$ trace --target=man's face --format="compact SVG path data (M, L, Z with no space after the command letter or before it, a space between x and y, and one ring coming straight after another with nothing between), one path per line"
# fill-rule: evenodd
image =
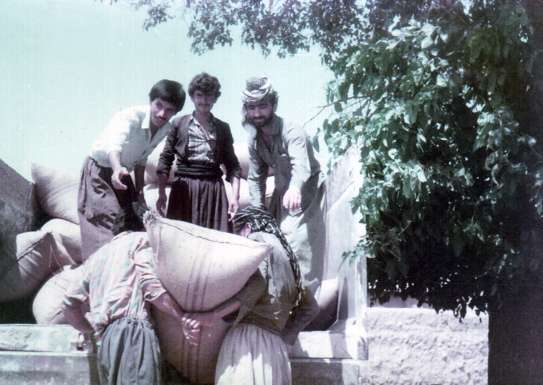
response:
M248 221L238 233L237 231L237 235L244 237L248 237L252 232L252 227L250 223Z
M172 103L167 102L160 98L156 98L150 102L151 110L151 115L150 119L151 123L151 127L157 129L161 127L169 121L177 112L176 108Z
M273 105L269 102L266 103L254 104L249 103L245 106L247 113L248 120L257 128L261 128L267 126L272 120L276 109L276 105Z
M196 111L200 113L209 113L213 107L217 99L214 94L206 94L201 91L196 90L191 98L194 104Z

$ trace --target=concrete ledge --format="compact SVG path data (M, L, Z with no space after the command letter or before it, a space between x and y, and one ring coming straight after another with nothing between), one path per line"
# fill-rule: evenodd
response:
M0 352L0 384L5 385L78 385L99 384L96 369L96 355L83 352L60 353L40 352L26 352Z
M364 374L367 369L367 361L360 360L340 359L314 359L292 358L291 362L293 381L293 385L358 385L363 383Z
M343 331L333 332L335 331L321 331L301 332L296 343L292 346L288 346L290 358L319 358L342 359L350 359L367 360L367 339L363 337L356 328L350 327Z
M49 325L17 324L0 325L0 350L5 351L21 351L44 352L63 352L65 353L77 350L76 345L79 338L79 332L69 325Z

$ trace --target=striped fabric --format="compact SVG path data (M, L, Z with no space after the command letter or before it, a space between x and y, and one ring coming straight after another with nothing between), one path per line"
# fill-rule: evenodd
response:
M209 129L209 134L205 131L196 119L192 118L189 127L189 139L187 149L187 155L188 159L192 164L207 165L215 165L217 138L216 129L212 119Z
M150 320L148 305L145 300L151 301L166 291L152 269L153 254L146 233L140 232L126 232L115 237L112 241L101 248L88 259L83 266L80 279L75 279L66 292L65 307L78 306L88 299L92 323L98 339L106 327L114 321L123 317L130 317Z

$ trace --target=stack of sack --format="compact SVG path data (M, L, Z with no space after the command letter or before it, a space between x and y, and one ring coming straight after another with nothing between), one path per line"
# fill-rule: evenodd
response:
M14 301L36 295L33 305L34 317L38 323L62 323L66 322L60 311L60 302L62 298L58 293L64 293L64 281L68 281L73 269L81 263L81 243L77 212L77 194L79 181L76 176L61 169L32 163L32 176L36 186L36 192L39 203L42 208L50 218L39 230L20 233L16 238L16 256L3 264L5 267L0 282L0 302Z
M61 310L63 294L82 262L81 251L81 240L77 210L77 199L79 184L79 176L60 168L34 163L31 167L32 178L35 185L39 204L49 218L39 230L19 233L16 239L16 257L4 262L6 272L0 279L0 303L34 296L32 311L38 324L68 324ZM157 269L160 278L186 311L203 311L211 309L232 296L242 287L269 251L269 245L260 244L234 235L206 229L179 221L171 221L154 214L148 214L146 224L153 249L157 256ZM178 325L173 325L165 314L156 312L157 331L166 359L182 374L195 383L212 383L218 353L222 339L229 327L223 322L214 327L205 329L201 344L195 348L186 343ZM149 158L145 175L145 197L148 205L154 210L158 194L156 171L159 155L164 145L163 141ZM240 187L240 208L249 206L249 193L246 179L248 169L247 144L240 144L236 148L243 171ZM273 176L269 177L267 198L269 202L273 189ZM173 180L175 166L168 181L167 193ZM227 194L231 194L230 184L226 182Z

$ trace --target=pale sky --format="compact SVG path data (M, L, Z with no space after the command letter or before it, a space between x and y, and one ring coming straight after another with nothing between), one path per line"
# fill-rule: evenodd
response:
M325 86L333 76L321 66L317 51L301 54L284 60L272 55L266 59L259 52L235 43L232 47L220 48L202 56L190 54L190 41L186 38L187 22L176 19L147 32L142 28L145 12L132 10L125 2L111 3L106 0L1 0L0 5L0 87L2 124L0 146L0 159L31 181L30 168L32 162L63 168L79 175L82 163L91 146L116 111L133 105L147 104L149 90L156 81L165 78L181 82L186 89L193 76L203 71L218 77L222 85L222 95L213 109L214 115L230 124L236 142L245 141L245 133L240 125L241 115L240 95L248 76L268 75L279 94L278 115L306 126L308 132L313 135L327 114L322 114L310 121L325 103ZM193 106L189 98L180 114L191 113Z

